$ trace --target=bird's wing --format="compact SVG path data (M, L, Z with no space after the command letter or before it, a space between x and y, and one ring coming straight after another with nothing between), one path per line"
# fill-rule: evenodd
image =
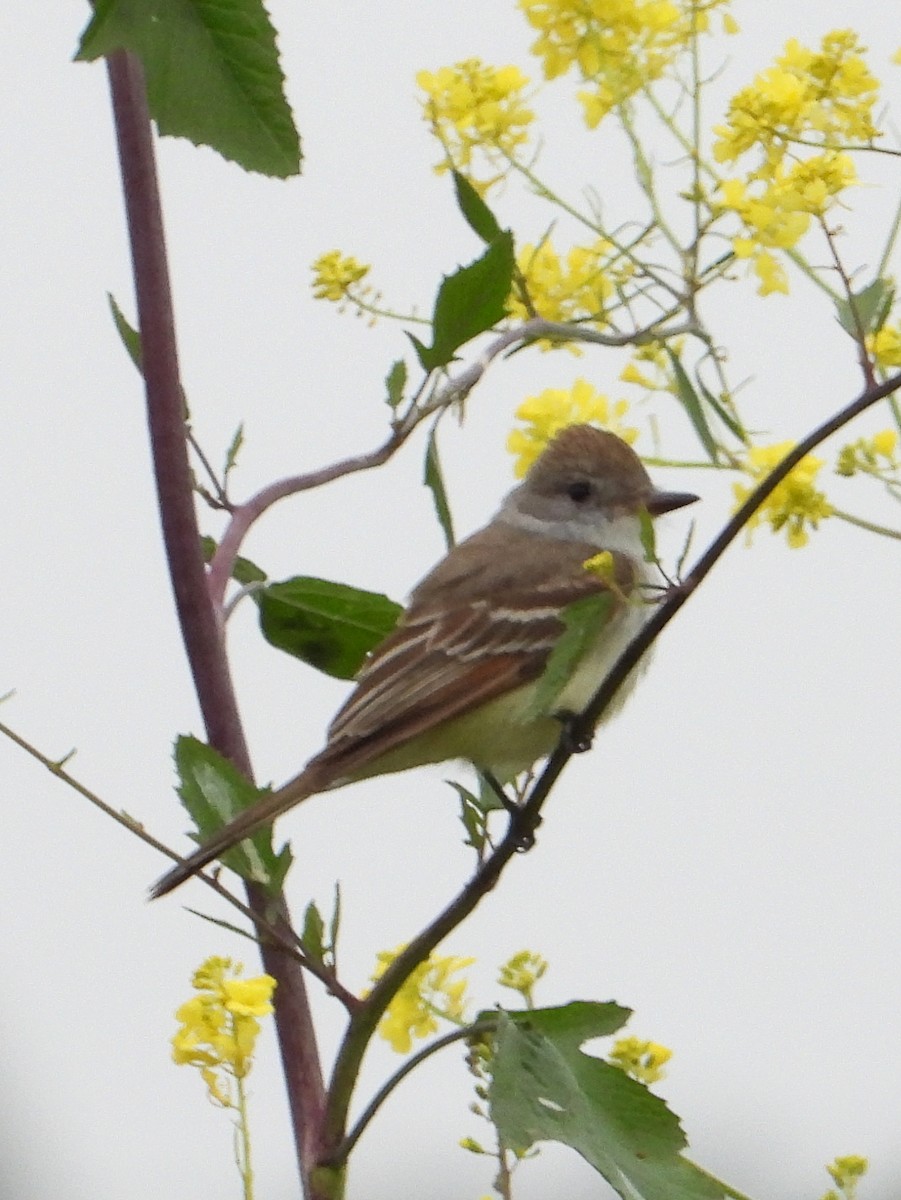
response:
M560 614L567 605L583 597L611 591L607 583L582 565L597 549L581 543L561 542L551 555L544 546L542 574L531 573L528 592L517 589L515 573L503 593L486 596L480 585L481 568L498 547L487 540L484 548L478 544L479 534L468 543L468 568L456 582L438 578L440 567L419 586L399 626L375 651L359 673L356 688L332 722L326 748L314 761L340 772L353 771L439 723L453 719L539 677L564 627ZM634 568L625 556L616 555L617 581L618 603L634 579Z

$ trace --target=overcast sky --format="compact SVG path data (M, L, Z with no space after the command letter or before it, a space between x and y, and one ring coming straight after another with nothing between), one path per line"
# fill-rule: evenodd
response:
M830 1183L822 1167L838 1153L869 1154L873 1166L860 1200L895 1200L901 1191L897 1088L901 989L897 715L899 546L828 521L802 553L765 534L733 550L669 629L634 700L560 782L537 843L443 951L476 956L474 1004L496 1002L496 965L526 946L551 960L538 1002L612 998L636 1010L628 1030L675 1050L663 1094L684 1122L694 1160L758 1199L818 1198ZM202 733L175 623L157 526L139 381L109 322L106 292L134 311L104 69L69 62L88 6L21 5L0 78L4 122L0 475L4 521L0 692L16 689L1 717L53 756L77 747L73 773L182 849L187 821L173 797L170 749L177 732ZM309 263L335 246L370 262L387 302L427 309L438 277L477 255L418 113L414 74L474 55L539 75L526 24L507 0L432 5L408 0L317 6L271 3L306 155L304 176L287 184L259 179L181 141L159 146L184 377L199 438L216 460L243 419L247 441L234 491L244 497L270 481L379 444L386 426L382 378L407 345L400 325L360 321L311 300ZM210 1107L197 1073L171 1065L168 1042L193 969L211 953L256 960L247 943L183 911L215 903L199 885L150 906L144 896L165 863L6 742L0 742L5 797L0 902L5 971L1 1191L20 1200L210 1200L239 1195L226 1116ZM299 860L288 891L295 913L342 881L345 915L341 970L348 986L363 988L378 950L406 941L462 884L471 866L442 769L362 785L313 802L280 823ZM422 436L386 468L283 503L255 528L244 550L275 576L320 575L404 597L442 552L442 538L421 486ZM749 284L722 290L711 320L729 355L747 423L771 439L797 437L860 390L852 352L819 294L797 282L792 296L760 302ZM480 1130L460 1054L451 1049L402 1086L362 1142L351 1173L351 1197L376 1200L403 1195L456 1200L488 1193L491 1166L458 1149L457 1139ZM472 397L462 431L448 423L442 445L459 532L482 525L513 481L504 439L524 395L583 376L614 395L624 357L595 350L581 357L528 353L496 368ZM234 671L259 779L284 780L316 749L345 690L263 645L248 604L230 626ZM808 41L849 23L861 31L898 116L901 88L882 3L805 0L782 6L735 2L741 27L716 92L726 98L769 62L790 35ZM614 212L631 196L615 146L582 138L567 85L539 100L547 116L544 172L572 197L589 183ZM258 1197L275 1200L298 1194L273 1033L267 1031L252 1082ZM551 1146L521 1172L516 1200L608 1194L574 1152ZM851 261L874 264L899 186L889 165L845 220ZM657 471L660 482L697 491L698 546L723 523L731 500L726 478ZM510 189L501 214L534 242L549 220ZM339 1008L312 988L327 1060L342 1030ZM400 1061L382 1042L367 1057L362 1100ZM846 507L890 520L872 488L840 491ZM663 542L677 549L690 517L674 515ZM887 424L874 416L858 423L860 435Z

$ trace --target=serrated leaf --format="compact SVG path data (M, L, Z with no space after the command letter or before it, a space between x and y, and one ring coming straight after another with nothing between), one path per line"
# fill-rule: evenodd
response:
M718 463L718 449L704 414L701 402L681 362L669 345L664 346L673 370L677 391L677 396L686 412L705 450L713 463Z
M209 746L190 736L181 736L176 740L174 757L179 780L178 794L197 828L199 836L194 839L200 842L219 830L236 816L257 802L267 791L256 788L226 759ZM242 876L266 885L274 890L280 887L293 859L287 844L277 855L273 849L270 829L265 827L221 856L221 862Z
M355 676L369 652L393 630L403 607L384 595L317 578L296 577L286 581L271 584L254 595L260 611L260 624L264 636L270 644L304 661L324 673L348 680Z
M436 438L436 430L433 426L429 436L426 451L423 482L431 491L436 514L449 550L455 546L453 522L443 478Z
M878 278L852 296L853 304L848 299L840 298L836 301L837 316L842 328L855 340L859 335L858 321L865 334L877 331L883 326L893 303L895 291L893 283L887 279Z
M230 576L243 586L266 581L267 577L266 573L252 561L242 556L237 556L234 561ZM211 536L203 535L201 541L204 560L207 564L212 560L217 548L217 542Z
M448 364L461 346L492 327L506 315L505 304L510 291L515 262L512 234L507 230L494 239L480 258L443 279L436 298L432 320L432 347L427 347L417 338L408 333L424 370L431 371Z
M393 364L385 380L387 392L386 402L392 409L396 409L402 402L407 379L407 368L404 360L397 360Z
M484 242L489 243L502 234L502 230L494 215L482 197L472 185L468 179L457 171L453 171L452 175L457 202L461 212L470 227Z
M285 95L274 30L261 0L96 0L94 13L82 36L76 58L86 62L125 48L140 57L145 71L149 110L162 135L186 137L195 144L209 146L246 169L282 179L300 172L300 142Z
M116 328L124 347L136 368L142 373L142 350L140 334L127 320L112 293L107 293L107 299Z
M686 1143L679 1121L660 1098L619 1069L580 1050L581 1043L595 1035L589 1013L581 1012L571 1024L564 1009L549 1016L539 1010L514 1020L500 1012L489 1093L490 1113L503 1143L522 1152L537 1142L551 1140L571 1146L626 1200L723 1200L725 1190L681 1155Z
M609 592L601 592L578 599L563 610L562 619L566 627L552 650L542 675L538 680L528 711L529 718L553 713L557 699L570 680L578 663L612 615L616 598Z
M493 789L480 774L480 791L478 795L455 781L445 780L456 791L460 801L460 819L467 836L463 844L473 847L480 859L488 842L488 818L490 813L502 809L503 805Z

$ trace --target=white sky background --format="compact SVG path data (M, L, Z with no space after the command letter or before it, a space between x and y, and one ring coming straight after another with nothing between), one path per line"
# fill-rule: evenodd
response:
M684 1121L695 1160L758 1199L818 1198L829 1184L822 1165L838 1153L866 1153L873 1163L860 1200L893 1200L901 1191L897 1083L901 1069L897 796L898 546L828 522L802 553L761 532L752 553L737 545L665 634L652 669L626 711L558 784L534 852L513 863L501 885L442 951L476 955L476 1003L496 1001L495 966L526 945L551 959L539 1002L612 998L636 1009L629 1030L675 1048L663 1094ZM1 717L54 756L78 746L73 772L164 839L186 848L186 820L171 793L170 743L177 732L200 732L161 553L138 378L117 341L105 306L107 289L134 311L104 69L69 63L87 6L52 13L22 5L1 76L3 349L0 364L4 584L0 692L16 688ZM306 153L304 176L287 184L255 178L181 141L159 147L184 376L200 441L216 461L241 419L248 435L234 494L381 442L386 426L382 378L407 347L399 325L358 321L310 298L309 262L336 245L370 263L387 301L428 311L437 277L478 255L418 114L413 73L474 55L541 73L528 54L529 30L510 2L303 5L271 3ZM5 801L0 860L0 934L3 944L0 1194L23 1200L202 1199L238 1195L227 1116L209 1107L197 1073L171 1065L168 1042L193 969L211 952L256 960L247 944L183 911L216 903L199 885L151 906L144 892L166 864L8 744L0 742ZM289 893L298 918L310 894L327 906L336 877L344 887L343 979L362 988L378 950L406 940L463 882L472 864L460 841L455 805L438 769L363 785L309 804L280 823L298 858ZM442 539L421 483L422 435L386 468L284 503L255 528L244 550L275 577L317 573L403 597L442 552ZM720 290L707 315L730 360L748 424L779 437L797 437L860 390L852 350L821 296L797 282L792 297L758 301L750 283ZM452 1049L402 1086L360 1145L351 1174L351 1197L459 1200L488 1192L492 1165L457 1148L461 1134L481 1136L460 1054ZM617 397L623 356L596 349L582 356L525 354L495 368L471 399L464 429L448 424L441 444L459 533L480 526L512 483L504 439L523 396L583 376ZM283 780L319 747L328 719L347 690L263 645L248 603L231 624L233 665L259 779ZM853 24L874 49L870 61L901 113L901 74L887 63L901 36L886 30L885 5L804 0L780 6L735 2L742 31L719 89L726 98L766 65L790 35L813 41L828 29ZM563 81L536 103L548 115L542 173L574 199L588 182L620 218L632 214L624 161L608 140L582 136L572 86ZM258 1197L267 1200L298 1194L273 1033L266 1032L252 1084ZM517 1180L516 1198L606 1196L606 1188L572 1151L548 1146ZM890 163L881 188L859 189L848 225L849 261L875 264L898 189L899 169ZM731 499L726 477L656 472L664 484L700 491L698 547L723 523ZM496 206L525 239L538 240L552 214L510 188ZM340 1009L312 986L326 1059L341 1031ZM402 1061L380 1042L368 1057L361 1100ZM847 507L890 518L865 482L839 493ZM688 519L678 514L667 542L677 548ZM858 421L854 436L886 425L879 415Z

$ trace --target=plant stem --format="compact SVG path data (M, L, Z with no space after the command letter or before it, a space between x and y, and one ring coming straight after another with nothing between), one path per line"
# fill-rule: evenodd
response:
M252 780L252 771L224 647L221 616L210 602L194 505L162 215L143 70L136 56L120 51L109 56L108 67L136 291L149 431L162 528L177 614L209 743ZM324 1100L322 1075L302 968L294 958L262 939L261 954L265 968L278 982L275 1018L304 1194L310 1196L309 1169L317 1157ZM290 935L289 912L282 896L275 900L257 887L247 886L249 907Z

